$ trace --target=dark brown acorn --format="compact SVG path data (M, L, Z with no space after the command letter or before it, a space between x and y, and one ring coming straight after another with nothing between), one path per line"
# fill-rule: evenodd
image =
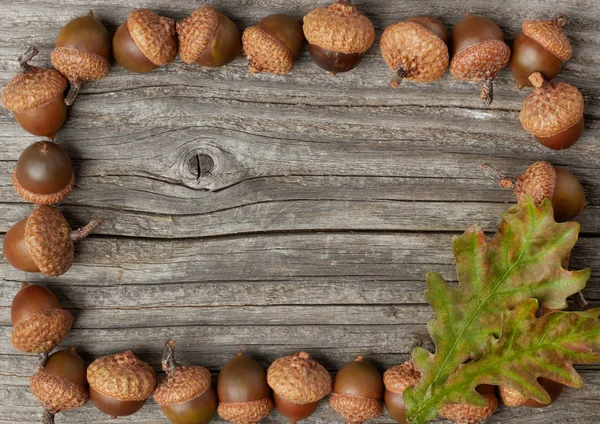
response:
M175 362L175 341L170 340L166 342L163 354L162 367L166 373L166 377L157 387L154 393L154 399L160 405L163 412L169 421L174 424L207 424L216 413L218 401L216 393L211 384L211 375L209 370L201 366L181 366Z
M304 37L301 24L296 18L282 14L274 14L263 18L257 25L247 28L244 32L242 38L244 52L248 58L248 69L253 73L267 72L282 75L289 73L293 68L295 59L300 55L304 41Z
M402 364L392 367L385 371L383 379L385 388L384 401L389 414L396 422L403 424L407 424L406 413L406 406L403 399L403 394L406 388L415 386L419 383L420 376L419 372L409 360Z
M44 205L35 208L29 217L18 222L9 229L4 238L3 245L3 253L8 262L14 267L24 272L40 272L46 275L54 277L64 274L72 266L74 253L74 242L83 239L93 232L102 223L101 219L95 219L83 228L76 230L72 230L63 215L54 207Z
M157 14L147 9L136 9L130 13L127 21L120 26L114 35L112 43L114 57L118 65L130 71L140 73L150 72L159 66L165 65L173 61L177 54L177 40L174 20Z
M505 42L503 33L499 26L489 19L484 17L475 16L467 13L465 18L454 27L452 33L453 56L450 66L450 72L457 80L477 82L482 84L481 98L487 106L493 101L493 81L497 75L509 62L511 51Z
M510 407L525 406L533 408L542 408L548 406L557 400L560 395L564 392L564 386L561 384L545 378L539 378L538 382L541 386L548 394L550 397L550 403L546 404L543 404L533 399L526 399L516 390L501 386L500 389L500 396L504 404Z
M90 399L86 377L86 367L84 361L76 352L75 348L73 348L56 352L49 356L45 363L41 364L37 372L30 380L30 387L33 394L37 397L44 409L43 424L53 424L55 414L72 409L81 407Z
M48 288L39 285L23 283L20 290L14 298L11 307L11 318L13 330L11 336L11 341L14 347L22 352L33 353L41 353L50 352L64 339L69 332L73 323L73 318L71 314L62 308L58 299Z
M68 105L72 104L83 85L87 81L100 79L107 76L110 68L111 44L110 35L104 26L91 12L86 16L75 18L66 24L61 30L56 40L56 46L51 55L51 61L53 66L69 80L71 87L65 102Z
M51 69L46 69L28 65L29 61L38 54L38 48L32 45L26 53L18 58L20 67L20 71L7 85L3 90L1 99L4 106L11 111L22 128L34 135L47 137L53 139L56 133L63 125L66 118L67 108L64 102L64 92L67 86L67 81L58 71Z
M541 74L537 72L530 76L530 80L536 89L524 100L520 116L520 120L524 129L535 136L539 143L546 147L556 150L567 149L576 143L582 135L584 128L584 100L580 91L572 85L561 82L546 82Z
M365 54L372 45L375 39L375 32L373 24L366 16L360 13L350 0L338 0L329 7L318 7L304 17L304 34L309 44L309 51L312 58L317 65L335 75L342 72L347 72L358 66Z
M333 392L330 398L330 404L332 408L342 416L347 424L359 424L376 417L383 413L382 401L384 393L384 387L381 375L374 366L364 360L361 355L354 361L346 364L336 375L333 386Z
M511 70L519 88L532 85L528 77L535 72L540 72L547 81L552 80L561 70L564 62L570 61L573 51L571 45L563 30L567 22L565 15L553 20L528 20L523 23L522 30L513 43L513 52L510 64Z
M279 412L289 420L291 424L295 424L313 414L322 399L330 393L332 388L332 378L325 368L303 351L293 355L279 358L272 363L267 372L267 380L274 393L275 405Z
M233 21L210 6L202 6L177 23L176 28L179 44L179 54L184 63L195 63L202 66L215 67L223 66L231 62L240 55L242 48L241 33Z
M21 154L12 175L13 186L19 195L31 203L43 205L56 204L66 197L73 189L75 179L71 161L65 150L56 143L41 141L28 146Z
M140 410L152 393L156 385L156 375L153 369L146 363L137 358L132 351L128 350L123 352L98 358L87 368L87 378L90 388L90 397L97 409L113 418L131 415Z
M240 352L237 356L226 363L218 376L217 389L219 402L218 413L221 418L239 424L249 424L258 422L270 414L273 410L274 406L265 371L256 361Z
M444 26L438 19L427 16L415 16L388 27L384 32L380 41L382 55L387 65L396 73L390 84L391 88L397 88L403 79L418 83L432 82L442 77L448 67L449 57L447 42L448 37Z
M569 172L561 168L552 166L549 162L538 161L534 163L521 175L515 178L511 177L499 172L487 164L482 165L483 171L505 189L512 189L517 196L518 203L523 203L529 196L538 207L545 199L550 199L553 205L555 221L560 222L569 221L578 216L586 206L585 193L579 181Z

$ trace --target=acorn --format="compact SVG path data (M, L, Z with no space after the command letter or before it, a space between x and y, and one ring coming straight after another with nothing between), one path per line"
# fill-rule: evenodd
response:
M84 361L76 352L75 347L53 353L30 379L30 387L33 394L37 397L44 409L43 424L53 424L55 414L72 409L81 407L90 399L86 377L86 367Z
M548 406L557 400L560 395L564 392L564 387L563 385L552 380L540 377L538 378L538 382L541 386L548 394L550 398L550 402L547 404L543 404L533 399L525 399L518 391L502 386L500 388L500 396L504 404L510 407L526 406L533 408L542 408Z
M20 196L31 203L42 205L56 204L66 197L73 190L75 179L71 161L65 150L56 143L41 141L28 146L21 154L12 175L13 186Z
M166 342L163 354L162 367L166 373L166 377L157 387L154 393L154 399L160 405L163 412L169 421L174 424L207 424L216 413L218 401L216 393L211 384L211 375L209 370L201 366L180 366L175 360L175 341L170 340Z
M556 150L567 149L578 141L584 131L584 101L581 92L572 85L561 82L546 82L540 73L536 72L529 77L535 89L524 101L520 115L520 120L524 129L535 136L539 143L548 148Z
M383 378L385 388L384 401L389 414L393 419L399 423L403 424L407 424L406 411L406 406L403 399L403 394L406 388L416 386L420 378L420 373L414 366L411 361L407 361L402 364L394 366L385 371Z
M467 13L465 18L454 27L452 33L453 56L450 66L450 72L457 80L477 82L482 83L483 88L480 96L486 106L493 102L493 81L497 75L509 62L511 51L505 42L503 33L499 26L488 18L476 16Z
M380 41L381 52L386 63L396 74L390 82L391 88L397 88L403 79L418 83L432 82L442 77L448 67L449 61L449 56L447 44L447 34L443 25L438 19L428 16L416 16L392 25L385 30Z
M578 216L586 206L585 193L579 181L570 173L562 168L553 166L547 162L540 161L534 163L521 175L515 178L507 176L486 164L482 165L483 172L504 188L513 190L517 196L518 204L524 203L529 195L537 206L541 205L544 199L551 199L554 211L554 217L557 222L567 222Z
M46 69L29 65L29 61L39 53L38 47L32 46L27 52L18 58L20 69L19 73L3 88L1 99L3 105L12 112L15 118L22 128L34 135L47 137L53 139L56 133L63 125L66 118L67 108L64 102L64 93L67 86L67 81L62 74L53 69Z
M11 336L11 342L16 349L23 352L39 354L52 351L66 336L69 332L73 323L73 316L66 310L62 309L59 300L48 288L34 284L23 283L19 291L14 298L11 307L11 318L13 330Z
M459 424L476 424L487 419L492 416L497 409L499 404L498 400L495 394L495 386L487 385L480 385L475 389L487 400L487 405L484 407L479 407L466 404L446 404L439 412L440 416Z
M528 77L535 72L540 72L547 81L552 80L561 70L564 62L570 61L573 51L571 45L563 30L567 23L566 16L561 16L553 20L528 20L523 23L522 31L513 42L513 52L510 64L510 68L519 88L532 85Z
M282 75L289 73L293 68L295 59L300 55L304 41L304 37L301 24L296 18L282 14L273 14L262 19L257 25L247 28L242 35L243 49L248 59L248 68L251 73L258 73L267 72Z
M304 17L304 34L309 44L309 51L312 58L317 65L335 75L342 72L347 72L358 66L367 51L372 45L375 39L375 33L374 26L368 18L359 12L350 0L338 0L328 7L318 7Z
M272 363L267 372L267 380L274 393L275 406L281 414L287 418L293 424L312 415L319 405L319 401L329 394L332 388L332 378L325 368L303 351L293 355L279 358Z
M150 72L160 66L165 65L173 61L177 54L177 45L175 21L167 17L160 16L148 9L136 9L130 13L127 21L120 26L114 35L112 43L114 57L118 65L130 71L140 73Z
M10 265L22 271L29 272L40 272L46 275L54 277L64 274L72 266L74 253L74 242L83 239L93 232L101 223L102 219L95 219L81 229L72 230L63 215L54 207L44 205L35 208L29 217L18 222L9 229L4 238L3 245L3 253Z
M156 385L156 375L153 369L146 363L137 358L132 351L128 350L123 352L98 358L90 364L87 370L87 378L90 388L90 397L97 409L113 418L131 415L140 410L152 393Z
M187 17L178 22L176 27L179 43L179 53L183 62L190 64L195 63L202 66L215 67L223 66L233 61L242 52L242 44L240 31L233 21L210 6L202 6L194 11Z
M111 46L111 41L109 33L102 23L94 17L93 12L90 11L88 15L71 20L61 29L56 40L56 46L51 55L51 64L69 80L71 87L65 102L68 106L72 104L83 85L87 81L101 79L108 75L110 66Z
M239 424L251 424L256 423L269 415L273 410L274 406L265 371L256 361L239 352L237 356L226 363L218 376L217 389L219 403L217 412L221 418Z
M345 365L338 371L333 384L333 393L330 399L330 404L332 408L342 416L347 424L359 424L376 417L383 413L382 401L384 393L384 387L382 377L375 367L365 360L363 356L358 356L356 360Z

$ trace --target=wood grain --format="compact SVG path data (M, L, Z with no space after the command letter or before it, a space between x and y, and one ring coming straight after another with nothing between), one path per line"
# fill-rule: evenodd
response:
M305 348L333 372L358 354L366 354L381 370L407 359L416 343L432 348L425 325L433 313L424 301L425 274L432 269L455 281L450 239L475 222L491 233L514 197L485 179L478 166L485 162L516 176L535 160L548 160L578 176L586 191L588 207L581 216L581 238L573 253L572 268L600 269L600 88L600 13L595 0L507 0L498 3L484 0L361 0L356 3L373 21L379 36L386 26L418 13L438 16L449 29L467 12L489 16L502 26L509 40L516 36L523 20L567 14L574 55L558 78L579 87L585 97L586 132L574 148L559 152L543 149L520 126L517 115L528 90L518 91L507 69L497 78L492 108L481 106L477 85L458 82L447 75L434 84L404 84L395 92L386 86L390 75L375 44L356 71L333 78L315 66L305 51L289 76L249 75L243 58L222 69L205 69L176 62L145 75L134 75L115 66L107 78L86 84L57 139L73 159L77 178L75 191L59 206L75 228L98 216L106 220L96 235L78 245L72 270L56 280L19 272L0 260L0 423L37 423L41 410L26 386L36 358L16 352L10 343L10 303L22 281L47 283L77 319L64 345L76 345L87 361L129 347L158 370L163 340L176 337L181 362L205 364L214 374L240 347L267 366L274 358ZM35 63L47 65L56 34L64 23L91 10L113 31L125 20L132 6L121 0L67 0L59 3L45 0L0 1L0 85L6 84L17 70L16 57L33 43L42 50ZM595 424L600 393L600 367L580 368L586 388L569 391L548 409L534 410L501 408L490 423ZM173 2L147 0L135 3L179 20L201 4L210 4L231 17L243 29L268 14L278 12L300 17L327 0L184 0ZM37 138L25 133L5 109L0 110L0 233L32 210L12 189L11 172L22 149ZM102 424L112 422L89 406L57 416L57 422ZM119 422L152 424L166 422L156 404L150 402L140 413ZM341 422L325 402L307 423ZM600 302L600 278L595 271L584 294L596 305ZM275 413L265 423L286 422ZM391 423L389 416L381 416L374 423Z

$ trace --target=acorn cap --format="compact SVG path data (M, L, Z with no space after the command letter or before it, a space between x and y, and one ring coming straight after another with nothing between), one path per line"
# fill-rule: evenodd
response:
M38 399L45 410L52 414L71 409L83 406L89 400L89 394L87 388L83 385L75 383L66 379L49 374L41 370L31 377L30 382L30 387L32 392Z
M122 401L142 401L147 399L152 393L156 385L156 375L154 371L147 363L142 361L135 356L132 351L128 350L123 352L99 358L90 364L87 370L87 379L89 384L93 389L102 394L116 399Z
M481 395L487 400L487 407L477 407L466 404L450 404L446 405L439 411L439 415L444 418L448 419L460 424L476 424L492 416L498 406L498 400L494 394Z
M499 391L502 402L507 406L512 407L516 407L521 406L525 404L527 400L517 391L504 386L500 386Z
M213 8L209 6L203 6L193 11L188 17L177 22L176 29L179 42L179 53L182 61L189 64L194 63L200 59L203 54L210 45L217 31L219 23L219 13Z
M529 20L524 22L522 28L523 33L532 39L565 62L569 60L572 56L573 50L571 45L565 34L563 29L566 24L566 17L562 16L553 20Z
M100 55L82 51L76 49L64 47L56 47L51 54L51 64L72 83L77 82L95 80L106 77L109 73L110 63L108 59Z
M343 417L347 423L351 423L358 424L381 415L383 411L383 406L381 400L374 399L362 396L356 396L344 394L333 393L330 398L330 406Z
M22 352L35 353L49 352L61 342L69 332L73 323L73 316L66 310L57 308L49 311L37 313L28 319L20 322L13 327L13 331L11 335L11 341L14 347Z
M156 402L162 406L166 406L184 403L193 399L205 393L211 386L211 375L208 369L200 366L177 366L174 371L167 373L167 377L158 385L154 393L154 398Z
M158 66L167 64L175 59L177 52L177 45L175 25L174 20L167 17L161 16L147 9L136 9L130 13L127 23L127 26L133 39L138 47L147 58L153 63Z
M546 82L541 74L537 72L528 77L536 89L524 100L520 116L521 124L526 131L538 137L549 137L559 133L578 123L583 116L584 110L584 100L580 91L572 85L562 82Z
M470 46L460 51L455 53L450 65L450 72L456 79L466 81L484 81L494 79L500 70L502 70L508 63L510 59L511 51L507 44L499 40L488 40Z
M549 162L539 161L532 164L523 174L518 177L513 189L517 197L518 204L526 200L527 196L531 196L535 204L539 206L546 199L552 199L554 193L556 182L556 170Z
M407 361L402 364L394 366L386 370L384 374L383 379L386 390L396 393L403 394L406 388L415 386L419 383L420 377L420 372L416 369L411 361Z
M281 75L287 74L292 70L294 63L294 57L291 51L285 45L275 38L270 35L257 25L247 28L244 32L242 36L243 49L248 59L248 69L253 73L268 72Z
M266 398L257 401L237 403L219 402L217 412L220 417L228 421L238 424L253 424L258 422L270 414L274 408L274 404L272 398Z
M449 58L448 48L445 42L436 34L432 31L417 23L404 21L395 24L387 28L382 35L380 42L382 55L387 65L394 71L401 69L406 72L405 79L417 82L429 82L439 79L448 68Z
M12 112L21 113L29 111L45 105L55 100L64 94L67 85L67 81L61 73L53 69L46 69L30 65L27 71L18 73L4 88L2 92L1 100L4 106Z
M339 0L328 7L318 7L304 17L304 23L303 28L306 39L311 44L330 50L346 54L363 53L369 49L375 40L375 33L374 26L368 18L360 13L349 0Z
M16 167L12 174L12 178L13 186L17 194L29 202L38 205L50 205L58 203L70 193L74 187L75 179L74 172L69 183L69 184L61 190L55 193L45 194L35 193L28 190L21 185L16 176Z
M279 358L272 363L267 372L267 381L270 387L280 396L291 402L298 404L303 404L317 402L329 394L332 388L332 380L331 376L323 366L313 359L305 352L300 352L293 355Z
M68 270L72 264L74 255L74 247L71 238L71 228L62 214L55 208L48 206L38 206L31 214L27 220L25 228L25 239L33 260L43 274L50 276L59 276Z

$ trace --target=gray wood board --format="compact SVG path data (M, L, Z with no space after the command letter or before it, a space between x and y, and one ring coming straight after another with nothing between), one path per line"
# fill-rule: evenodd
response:
M572 257L572 268L600 269L600 146L597 139L600 126L600 10L595 0L502 1L468 0L397 1L363 0L357 2L377 26L378 37L386 26L415 14L433 14L451 28L467 11L492 17L513 40L525 19L570 16L568 33L576 52L558 78L580 88L586 101L586 130L581 140L568 151L555 152L542 148L521 127L517 116L527 91L518 91L507 69L495 81L496 100L490 109L481 106L476 85L454 81L449 75L430 85L403 84L396 92L386 87L390 74L375 44L356 71L333 78L315 66L304 51L290 76L250 75L242 58L222 69L201 69L179 61L145 75L135 75L114 66L106 79L88 83L71 109L67 123L57 138L73 159L77 177L76 190L59 206L75 227L98 215L106 220L96 235L78 245L72 270L56 280L19 272L0 261L0 423L36 423L41 410L26 386L36 358L16 352L10 343L10 304L22 281L48 283L77 320L64 345L77 345L88 362L101 355L131 348L158 370L162 345L169 336L178 340L180 362L205 364L214 374L240 347L267 365L276 357L305 348L332 371L359 354L366 354L381 370L407 359L414 345L422 341L431 348L425 324L433 316L423 297L425 272L434 270L455 281L450 239L475 222L491 233L514 197L484 178L478 166L485 161L516 176L535 160L547 160L572 172L583 182L589 205L580 218L582 235ZM47 65L56 34L65 22L91 9L113 32L133 6L121 0L61 1L0 1L0 84L4 86L17 70L15 57L33 43L42 50L35 64ZM540 410L500 408L491 423L597 423L600 392L600 367L580 368L586 388L569 391L553 406ZM135 3L179 20L201 4L209 4L230 15L243 29L269 13L287 13L300 17L325 0L178 1L151 0ZM32 210L12 189L11 172L22 149L37 138L24 133L7 110L0 110L0 233ZM110 423L90 405L57 417L58 423ZM140 413L119 422L165 423L157 404L150 402ZM309 422L340 422L325 402ZM585 292L595 305L600 301L600 280L595 271ZM198 171L198 159L209 155L215 165ZM276 413L265 422L285 422ZM390 423L386 414L373 422Z

